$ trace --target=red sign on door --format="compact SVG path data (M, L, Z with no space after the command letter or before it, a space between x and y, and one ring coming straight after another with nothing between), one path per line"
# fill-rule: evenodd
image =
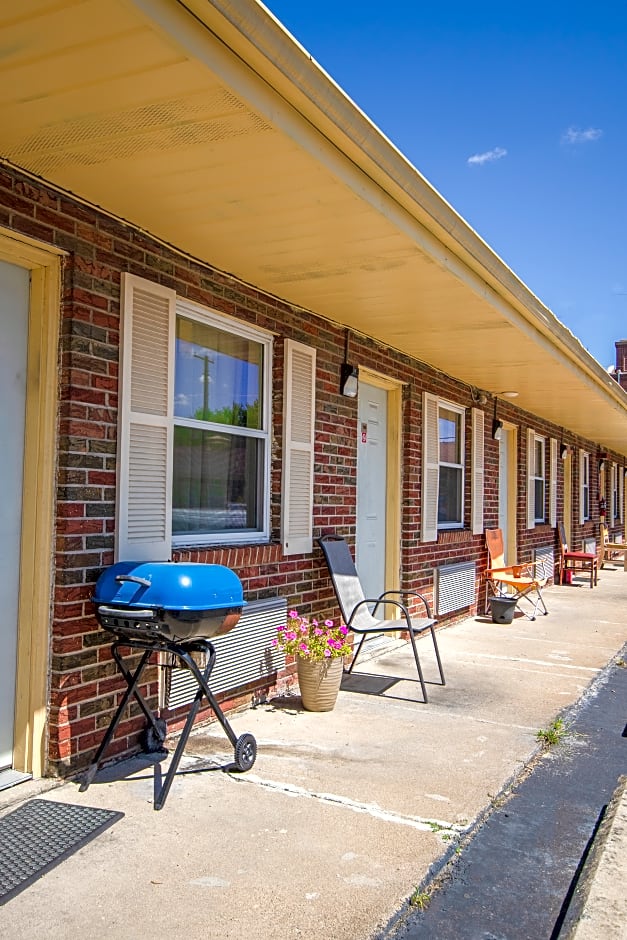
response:
M368 426L367 423L362 423L361 426L361 440L362 444L366 444L367 442L367 430Z

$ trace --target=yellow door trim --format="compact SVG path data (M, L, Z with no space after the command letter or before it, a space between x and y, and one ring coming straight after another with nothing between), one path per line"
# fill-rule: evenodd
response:
M503 421L503 430L509 436L508 461L506 470L507 478L507 507L508 531L503 534L507 550L507 557L511 559L517 559L517 503L518 489L517 484L518 462L518 437L519 429L517 425L507 421Z
M0 260L26 268L31 271L27 373L22 514L22 535L20 549L20 588L18 614L18 643L13 763L16 770L41 776L46 766L46 719L47 715L54 521L54 472L56 452L57 376L61 273L61 252L0 229Z

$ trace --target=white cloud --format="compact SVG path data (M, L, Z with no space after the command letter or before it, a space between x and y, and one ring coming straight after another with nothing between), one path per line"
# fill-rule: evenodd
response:
M468 165L481 165L501 159L507 155L507 150L500 147L495 148L486 152L470 156L467 161Z
M597 140L603 135L603 130L596 128L590 128L583 130L571 126L562 136L562 142L569 144L578 144L585 143Z

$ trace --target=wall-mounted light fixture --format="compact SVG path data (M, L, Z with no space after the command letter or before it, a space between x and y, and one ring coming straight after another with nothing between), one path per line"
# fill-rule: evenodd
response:
M488 395L481 390L473 387L471 387L471 396L473 403L481 407L486 405L488 400Z
M503 422L497 418L497 399L495 396L494 401L494 410L492 426L492 438L496 440L500 440L503 426Z
M358 385L359 371L357 366L351 365L348 361L349 333L348 328L345 333L345 342L344 361L341 366L340 381L340 394L346 397L355 398L358 392Z
M569 448L567 444L563 440L564 430L562 427L561 431L560 448L560 459L565 460L567 459L569 452Z
M503 422L497 419L497 401L499 397L504 398L517 398L519 393L516 391L504 391L500 392L492 393L494 400L494 413L492 425L492 438L499 441L503 427Z

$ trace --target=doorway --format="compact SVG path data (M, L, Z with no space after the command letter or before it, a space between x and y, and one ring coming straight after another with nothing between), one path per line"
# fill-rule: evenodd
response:
M51 560L53 543L58 338L62 252L0 228L0 391L3 407L0 413L0 431L4 446L0 477L5 499L0 502L0 531L3 542L0 554L0 599L3 614L0 626L3 653L0 668L0 789L44 773L50 634L51 584Z
M26 400L28 323L29 313L30 273L27 269L0 261L0 398L2 405L0 412L0 439L3 443L3 457L0 463L0 487L4 497L0 502L0 537L2 544L0 555L0 640L2 651L0 659L0 772L13 768L13 754L18 635L18 611L20 572L20 556Z
M400 438L401 386L360 366L358 402L357 463L356 565L367 597L376 597L386 590L398 588L400 576Z
M499 527L503 534L505 560L506 564L516 559L516 516L517 432L517 427L504 423L499 440L499 496L498 511Z

